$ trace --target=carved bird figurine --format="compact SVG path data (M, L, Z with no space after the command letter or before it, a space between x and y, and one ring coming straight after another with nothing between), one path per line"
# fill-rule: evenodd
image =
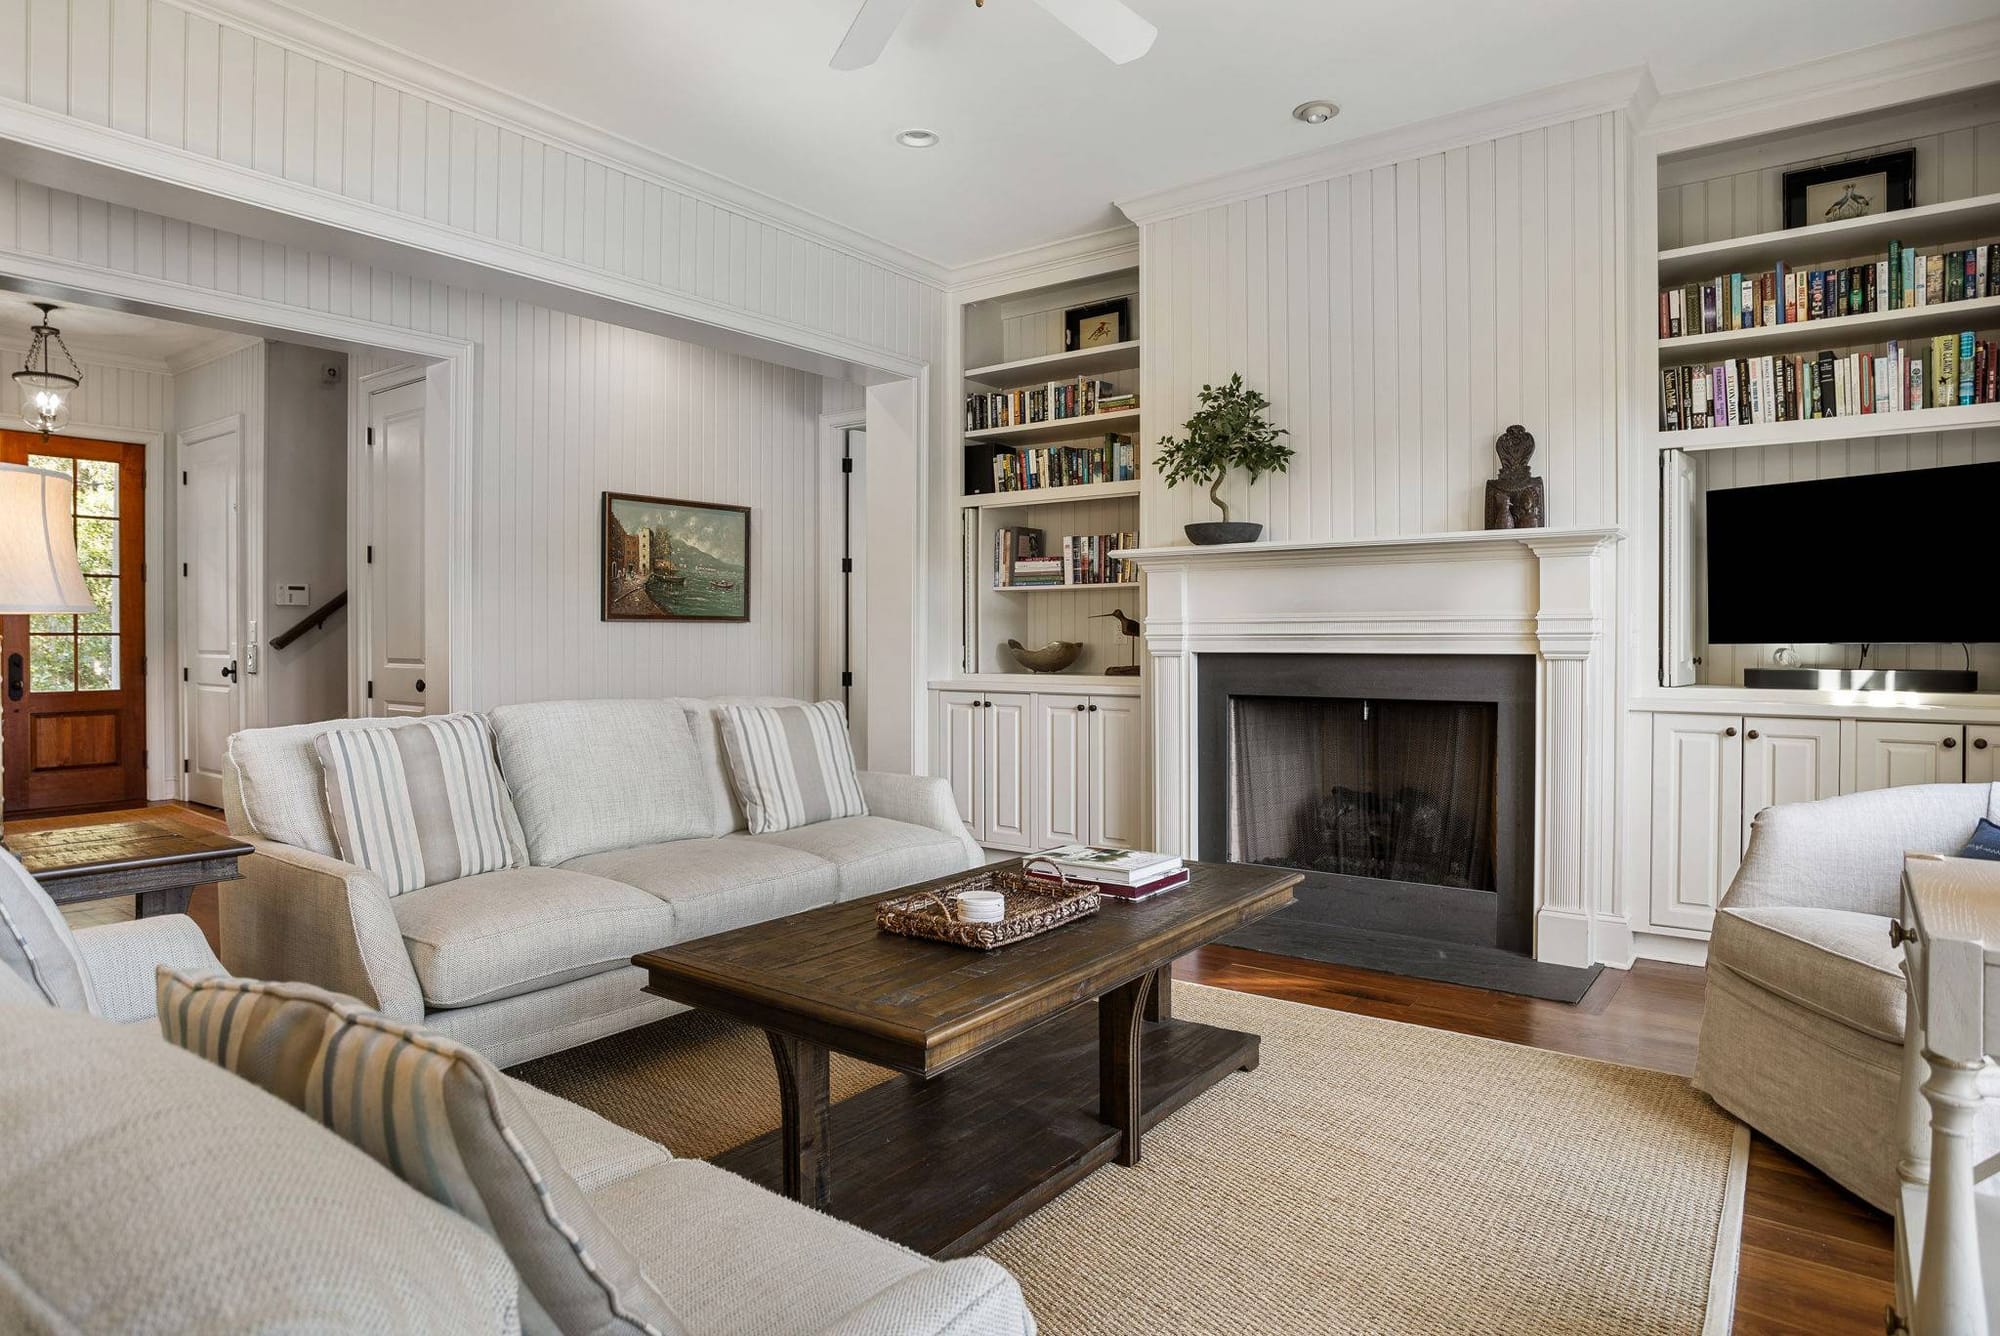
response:
M1120 609L1113 609L1110 613L1092 615L1090 619L1111 618L1116 619L1122 633L1128 640L1128 665L1110 667L1105 670L1107 675L1128 676L1138 675L1139 669L1136 663L1137 641L1141 634L1141 625L1138 620L1126 614Z
M1109 613L1093 615L1090 619L1098 619L1107 617L1116 619L1124 635L1136 638L1141 634L1141 625L1137 620L1127 615L1120 609L1114 609Z

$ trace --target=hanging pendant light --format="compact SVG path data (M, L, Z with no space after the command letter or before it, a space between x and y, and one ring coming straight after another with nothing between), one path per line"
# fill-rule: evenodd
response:
M38 431L44 440L68 424L70 417L70 394L81 385L81 369L67 348L60 331L48 322L49 315L57 308L52 303L33 303L42 313L42 322L31 328L33 338L23 369L12 374L20 389L21 415L30 429ZM51 367L51 343L60 350L68 366L67 374Z

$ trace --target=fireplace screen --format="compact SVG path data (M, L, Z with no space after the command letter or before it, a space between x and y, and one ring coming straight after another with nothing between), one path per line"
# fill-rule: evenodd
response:
M1497 706L1483 702L1237 696L1229 699L1229 845L1231 859L1331 874L1488 891L1495 890L1495 842Z

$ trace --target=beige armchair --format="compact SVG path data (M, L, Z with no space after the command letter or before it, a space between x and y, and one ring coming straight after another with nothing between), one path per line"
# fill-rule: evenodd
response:
M1906 786L1766 809L1757 815L1741 868L1721 902L1709 946L1707 992L1694 1082L1721 1106L1882 1210L1893 1209L1897 1178L1899 1085L1905 1005L1900 949L1889 942L1905 852L1958 852L1983 816L2000 813L2000 784Z

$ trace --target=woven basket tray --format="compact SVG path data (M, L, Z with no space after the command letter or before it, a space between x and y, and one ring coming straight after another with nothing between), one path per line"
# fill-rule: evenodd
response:
M1045 876L1028 876L1025 864L977 872L922 893L885 902L877 908L877 924L883 931L987 951L1033 937L1098 911L1101 897L1095 887L1071 886L1066 877L1047 860L1029 860L1047 864L1061 889L1051 893L1051 880ZM997 922L965 922L957 917L956 895L969 891L996 891L1006 896L1005 917Z

